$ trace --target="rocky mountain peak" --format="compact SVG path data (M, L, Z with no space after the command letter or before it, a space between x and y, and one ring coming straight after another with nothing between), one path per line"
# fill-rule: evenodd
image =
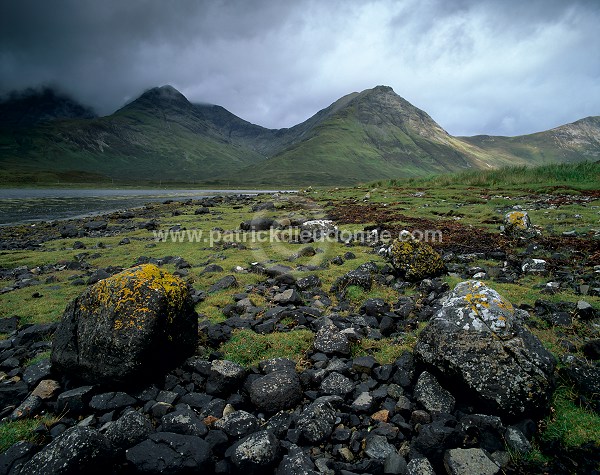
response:
M146 91L137 99L133 103L139 102L163 108L178 107L191 107L191 103L187 99L187 98L171 85L164 85L164 86L153 88Z

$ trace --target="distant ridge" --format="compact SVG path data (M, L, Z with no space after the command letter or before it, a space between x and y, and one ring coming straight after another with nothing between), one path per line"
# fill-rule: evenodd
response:
M589 117L548 131L517 137L496 137L492 136L456 137L450 135L427 114L398 95L388 85L346 95L302 123L287 129L268 129L245 121L218 105L194 104L173 87L169 85L150 89L111 115L97 118L91 109L50 89L14 94L0 104L0 183L20 183L64 181L153 182L240 186L287 186L349 184L377 179L431 175L470 169L489 169L507 165L530 165L559 162L573 162L600 159L600 117Z

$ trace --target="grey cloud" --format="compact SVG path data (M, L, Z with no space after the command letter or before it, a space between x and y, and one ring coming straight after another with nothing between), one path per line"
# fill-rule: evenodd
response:
M246 1L73 0L0 2L0 92L54 82L103 113L110 113L149 87L167 84L177 87L193 102L218 103L243 118L270 128L295 125L345 94L384 83L429 114L452 134L517 134L537 131L590 115L600 115L600 39L596 32L600 17L600 3L595 1L534 0L530 1L455 0L296 1L292 2L260 0Z

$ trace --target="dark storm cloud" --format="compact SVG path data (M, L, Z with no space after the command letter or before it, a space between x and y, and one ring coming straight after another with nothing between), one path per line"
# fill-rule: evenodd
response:
M346 93L385 84L428 113L452 134L519 134L545 129L590 115L600 115L600 36L596 33L600 18L600 2L555 0L513 1L470 0L270 1L107 0L103 1L79 0L35 1L22 0L0 2L0 93L48 83L57 84L102 113L110 113L145 90L156 85L173 84L193 102L217 103L248 120L270 127L290 126L305 119Z

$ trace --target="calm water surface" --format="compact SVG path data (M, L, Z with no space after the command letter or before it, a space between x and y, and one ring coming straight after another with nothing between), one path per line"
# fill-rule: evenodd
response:
M79 217L112 212L117 210L138 207L150 202L160 202L168 199L184 201L190 199L199 199L222 194L246 194L273 193L278 190L167 190L145 189L138 190L128 189L124 190L110 189L20 189L0 189L0 225L46 221Z

